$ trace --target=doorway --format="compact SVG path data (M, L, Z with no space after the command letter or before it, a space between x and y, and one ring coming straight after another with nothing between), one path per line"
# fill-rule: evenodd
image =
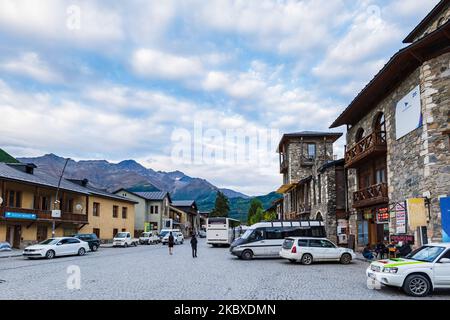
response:
M6 236L6 240L9 244L10 242L11 247L16 248L20 248L21 238L21 226L19 225L8 225L7 228Z
M39 243L47 239L48 231L48 227L44 225L38 225L37 228L37 242Z

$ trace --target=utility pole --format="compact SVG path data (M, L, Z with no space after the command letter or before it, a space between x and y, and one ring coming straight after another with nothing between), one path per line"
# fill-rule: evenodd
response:
M64 165L63 169L59 178L58 184L56 192L55 200L54 205L54 210L57 210L56 207L58 203L60 203L59 199L58 201L60 185L65 171L67 165L70 159L71 158L67 158ZM52 238L56 237L55 236L55 220L52 211ZM61 212L61 207L59 208L60 212Z

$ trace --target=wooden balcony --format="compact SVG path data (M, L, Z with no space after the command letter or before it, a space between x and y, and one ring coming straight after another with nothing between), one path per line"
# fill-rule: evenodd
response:
M51 211L31 209L19 208L3 207L3 205L0 209L0 217L3 219L10 219L5 217L6 212L18 213L31 214L36 214L36 221L52 221L53 219L57 222L66 222L84 224L88 224L88 219L87 215L83 214L79 214L66 212L61 212L61 218L52 218ZM21 219L20 218L16 220L33 221L35 219L25 219L27 218Z
M389 199L388 198L388 188L386 183L382 183L374 185L367 188L359 190L353 193L353 207L358 208L370 206L384 203L388 203Z
M357 167L364 161L369 157L381 155L386 153L387 149L386 140L386 131L376 131L362 139L349 149L346 148L345 157L345 168L353 168Z
M287 159L283 160L280 164L280 173L284 173L287 172L288 166L289 164Z

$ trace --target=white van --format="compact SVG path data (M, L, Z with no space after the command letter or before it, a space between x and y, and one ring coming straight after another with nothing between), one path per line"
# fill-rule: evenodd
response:
M255 257L280 257L279 254L285 238L290 237L307 237L322 238L326 237L325 227L323 221L307 220L299 221L281 221L263 222L257 223L249 227L245 233L231 244L230 253L242 259L249 260Z

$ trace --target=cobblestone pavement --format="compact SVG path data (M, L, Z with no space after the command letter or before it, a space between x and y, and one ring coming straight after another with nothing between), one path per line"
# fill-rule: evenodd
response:
M174 247L174 256L169 256L167 246L158 245L123 248L104 248L97 252L81 257L63 257L50 260L28 260L22 257L0 259L0 299L218 299L223 300L246 299L411 299L397 289L384 287L380 290L372 290L367 288L365 272L368 262L356 261L349 265L342 265L335 263L317 264L309 266L294 264L281 259L262 259L250 261L242 261L230 255L227 248L210 248L202 238L199 243L198 258L192 259L189 243ZM66 284L68 276L67 268L72 265L79 266L81 274L81 288L77 290L69 290ZM439 291L426 299L450 299L450 291Z

